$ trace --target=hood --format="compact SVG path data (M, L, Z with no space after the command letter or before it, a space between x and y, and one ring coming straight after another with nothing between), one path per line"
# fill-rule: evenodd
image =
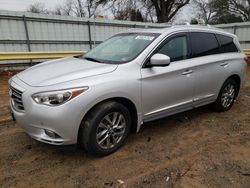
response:
M19 79L31 86L47 86L65 82L82 78L104 74L114 71L118 65L110 64L105 64L89 61L82 58L77 58L72 57L68 58L64 58L50 61L43 63L37 65L27 69L17 75Z

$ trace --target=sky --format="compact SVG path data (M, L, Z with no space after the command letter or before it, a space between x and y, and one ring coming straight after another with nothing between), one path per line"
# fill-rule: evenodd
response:
M53 9L58 5L63 4L63 2L66 0L0 0L0 10L4 10L21 11L25 11L28 9L29 5L33 4L37 2L40 2L44 4L46 9L52 10ZM189 6L184 7L178 14L174 20L174 23L183 22L189 22L191 17L193 16L193 12L192 8L188 5Z
M51 9L55 8L56 6L57 5L62 3L63 2L65 1L61 0L29 0L0 0L0 9L8 10L19 11L24 11L28 8L30 4L33 4L37 2L43 2L41 3L45 4L46 8Z

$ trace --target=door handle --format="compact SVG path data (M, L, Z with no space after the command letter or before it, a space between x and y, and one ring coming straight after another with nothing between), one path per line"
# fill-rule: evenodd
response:
M183 75L187 75L192 73L194 71L190 70L186 70L181 74Z
M223 63L221 63L220 66L225 67L229 64L226 62Z

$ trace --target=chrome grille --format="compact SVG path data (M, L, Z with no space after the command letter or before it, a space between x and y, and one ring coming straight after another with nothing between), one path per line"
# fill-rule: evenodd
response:
M24 108L22 98L22 92L16 89L17 88L10 87L10 94L12 99L12 103L14 107L18 110L24 110Z

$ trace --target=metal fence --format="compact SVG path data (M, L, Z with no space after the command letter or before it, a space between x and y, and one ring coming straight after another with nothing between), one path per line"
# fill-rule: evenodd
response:
M245 22L241 23L225 24L216 25L216 27L217 27L224 30L234 34L238 36L240 43L243 49L250 49L250 22Z
M130 28L143 28L147 27L160 28L169 26L165 24L147 23L138 22L122 21L99 19L94 20L94 19L81 18L65 16L61 16L38 14L23 12L8 11L0 10L0 52L31 52L70 51L86 51L93 47L96 43L97 44L118 32L126 30ZM214 26L223 29L237 35L243 48L250 48L250 22L245 23L239 23L218 25ZM0 61L0 64L23 62L23 60L19 61L15 60L16 61Z
M86 51L94 45L97 44L118 32L126 30L130 28L160 27L166 27L166 25L158 24L135 22L102 20L98 19L94 20L92 19L63 16L59 16L38 14L34 14L25 12L0 11L0 51L4 52L23 51L77 51L82 50Z

